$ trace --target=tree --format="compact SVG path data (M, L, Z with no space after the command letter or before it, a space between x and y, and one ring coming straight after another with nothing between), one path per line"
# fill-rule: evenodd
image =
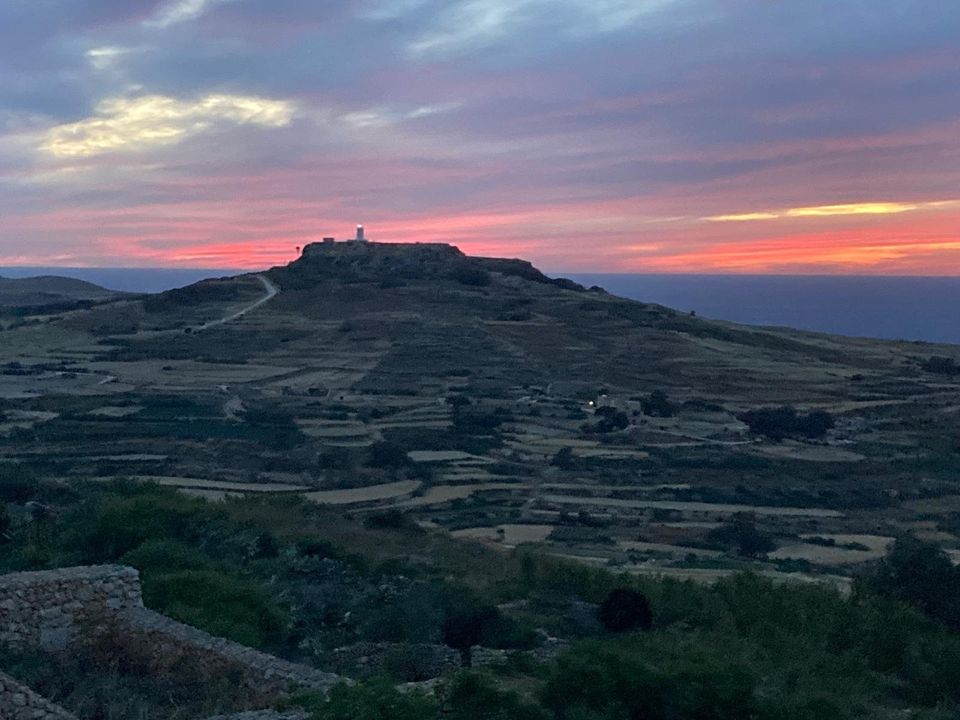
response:
M559 468L563 470L573 469L575 465L575 459L572 448L565 446L557 451L551 461L551 465Z
M399 446L393 443L385 441L379 441L369 447L367 462L368 466L376 468L400 468L410 464L410 460L406 452Z
M821 410L816 410L804 416L798 417L797 422L797 431L802 435L809 438L820 438L825 436L828 430L832 429L835 425L834 419L829 412Z
M472 648L480 643L481 638L499 621L499 612L494 606L484 606L451 613L444 619L442 627L442 637L444 644L460 652L463 667L470 667L472 663Z
M832 415L828 411L816 410L804 415L798 414L795 408L788 406L761 408L740 414L739 419L747 424L753 433L765 436L774 441L779 441L791 436L798 435L809 438L821 438L835 425Z
M933 356L921 362L921 367L924 371L937 374L952 375L960 374L960 365L952 358L941 356Z
M960 570L954 567L949 557L936 545L919 541L913 538L903 538L896 541L887 557L882 561L870 583L880 594L904 600L917 607L928 616L960 630Z
M739 419L747 424L752 433L763 435L772 440L779 441L785 439L795 430L797 421L796 410L788 405L775 408L762 408L746 412L740 415Z
M676 409L673 403L670 402L666 394L661 390L655 390L646 398L641 401L641 405L643 413L648 416L659 417L672 417Z
M653 619L652 612L647 597L638 591L628 588L616 588L610 592L599 608L598 612L599 620L609 632L619 633L637 629L647 630L651 628Z
M738 514L728 523L712 530L707 536L709 540L734 549L741 555L748 557L755 557L766 554L775 549L776 545L770 536L758 530L750 517Z
M600 433L609 433L618 430L626 429L629 425L629 418L624 412L608 406L597 408L595 414L599 419L593 428Z

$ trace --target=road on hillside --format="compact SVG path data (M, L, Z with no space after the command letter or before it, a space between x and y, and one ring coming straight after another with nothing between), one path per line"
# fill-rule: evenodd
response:
M240 310L222 318L208 322L196 328L196 332L206 330L235 320L254 310L267 302L279 293L279 288L265 276L260 274L254 276L264 287L265 291L265 295L250 305L245 307Z

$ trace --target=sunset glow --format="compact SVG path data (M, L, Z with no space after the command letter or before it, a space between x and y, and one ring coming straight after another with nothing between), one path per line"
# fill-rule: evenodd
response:
M802 3L733 4L709 0L606 1L466 0L438 4L392 0L352 0L332 5L301 0L167 0L138 5L116 0L56 2L3 4L0 16L0 265L189 266L252 268L289 261L298 247L326 235L348 237L362 220L372 240L451 242L472 253L526 257L549 271L960 274L960 55L951 29L960 24L960 6L906 14L895 0L839 6L829 35Z

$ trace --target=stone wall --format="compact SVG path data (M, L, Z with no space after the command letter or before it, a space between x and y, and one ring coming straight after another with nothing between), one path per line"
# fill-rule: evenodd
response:
M62 651L74 642L80 627L94 627L120 611L143 607L138 571L132 568L121 566L87 566L48 571L12 573L0 576L0 643L14 647L31 647L49 651Z
M242 672L244 683L267 697L276 696L295 686L323 692L344 679L340 676L303 665L292 663L223 638L217 637L144 608L134 608L119 613L114 621L126 644L149 651L149 663L155 672L165 672L177 666L181 659L188 657L201 660L212 675L220 675L232 669Z
M0 672L0 717L4 720L76 720L75 716L60 708L4 674Z
M340 676L290 662L204 632L144 608L139 577L136 569L122 566L90 566L38 572L14 573L0 576L0 645L56 652L65 651L81 643L94 643L110 652L136 659L140 666L158 674L175 673L182 667L200 668L210 678L231 677L252 691L259 707L265 707L295 687L324 691L342 680ZM76 720L69 714L0 673L0 720Z

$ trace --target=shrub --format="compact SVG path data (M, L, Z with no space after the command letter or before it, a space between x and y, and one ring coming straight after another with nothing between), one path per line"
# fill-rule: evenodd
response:
M763 408L749 411L741 414L738 418L748 425L751 432L779 441L791 436L800 435L809 438L816 438L823 437L829 429L834 428L834 421L832 415L826 411L818 410L805 415L799 415L794 407L787 406L772 408Z
M924 371L937 374L952 375L960 374L960 365L952 358L940 356L933 356L921 362L921 367Z
M488 286L492 280L491 274L485 270L467 265L463 265L458 267L451 271L450 277L460 283L467 286L480 287Z
M619 633L637 629L646 630L652 628L653 618L649 602L646 597L638 591L628 588L617 588L611 591L598 610L598 617L603 626L610 632Z
M34 498L38 490L38 481L29 469L17 464L3 463L0 467L0 501L22 504Z
M731 521L710 531L707 536L711 541L736 550L739 554L748 557L755 557L767 554L777 547L770 536L758 530L750 517L735 515Z
M460 652L463 666L470 667L472 663L472 647L479 644L484 635L490 630L499 619L499 611L493 606L482 606L458 611L450 612L444 620L442 627L442 638L444 643L450 647Z
M937 546L910 538L897 540L887 557L881 562L870 583L880 594L909 602L918 608L925 614L950 626L956 630L960 630L960 570L955 568L949 557Z
M235 572L211 569L167 572L143 573L143 585L144 601L148 606L183 622L252 647L263 647L279 640L288 622L286 614L255 580Z
M524 700L517 693L499 690L489 678L475 673L461 672L455 677L446 700L449 708L444 717L450 720L549 720L549 715L542 707Z
M406 452L400 446L390 442L384 441L379 441L370 446L368 453L367 464L369 467L380 468L400 468L410 464L410 460Z
M293 700L294 704L301 705L311 712L314 720L434 720L439 717L439 707L436 701L427 694L418 691L400 692L389 680L379 678L353 685L341 684L333 687L326 698L322 696L302 696Z
M672 417L676 410L675 404L671 403L664 392L660 390L655 390L646 398L641 401L642 410L645 415L657 417Z

